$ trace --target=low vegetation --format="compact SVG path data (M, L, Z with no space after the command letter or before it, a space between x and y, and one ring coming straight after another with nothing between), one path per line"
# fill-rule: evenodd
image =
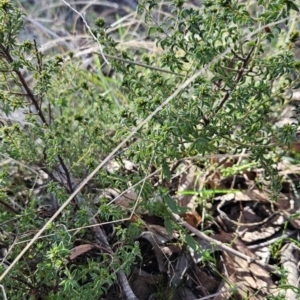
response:
M0 264L3 299L209 299L299 299L297 263L300 257L298 235L299 227L299 144L297 137L300 78L299 43L299 1L284 0L266 1L205 0L197 5L189 1L178 0L168 1L142 0L136 7L135 31L121 25L134 13L127 7L114 19L102 17L94 21L83 13L88 8L63 2L65 11L74 13L74 28L66 22L64 30L82 34L75 49L70 35L50 47L41 47L42 39L29 37L28 20L35 24L26 12L32 11L30 1L23 7L13 1L1 0L0 5L0 154L1 158L0 181ZM48 28L46 33L60 40L59 34ZM86 32L80 32L80 21Z

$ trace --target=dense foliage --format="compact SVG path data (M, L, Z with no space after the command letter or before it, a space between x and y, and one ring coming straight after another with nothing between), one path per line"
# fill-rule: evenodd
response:
M162 52L155 55L146 52L141 55L132 51L122 51L107 32L104 20L98 20L93 32L103 47L104 54L124 59L108 59L116 73L123 75L120 89L126 100L120 108L99 83L102 73L90 75L71 51L67 57L57 56L47 57L41 53L35 41L22 41L18 35L23 25L21 10L10 1L2 0L0 4L0 91L1 129L0 153L3 160L10 160L0 169L1 229L0 243L4 258L1 266L2 272L24 247L24 243L30 239L76 188L79 183L126 137L132 136L115 158L122 166L122 157L130 160L138 169L128 173L124 167L115 172L100 170L63 211L59 217L2 281L9 299L71 299L97 299L105 295L116 280L118 271L124 271L127 276L140 255L140 249L135 241L142 229L142 222L120 223L114 227L115 233L109 241L112 252L102 251L101 245L83 259L72 262L68 259L74 246L87 243L99 244L96 233L88 228L80 228L92 224L92 216L98 222L116 221L128 217L128 211L100 196L103 189L110 188L125 190L156 170L160 176L157 185L149 178L135 188L140 195L139 209L164 218L169 231L176 229L181 232L184 243L184 232L172 218L172 213L184 210L176 205L167 188L173 163L183 158L220 153L251 153L249 160L264 170L270 196L275 200L281 188L281 180L275 166L294 140L297 129L295 125L274 126L278 113L289 99L292 90L300 87L300 62L294 58L294 45L299 37L298 27L290 28L290 22L297 17L298 8L293 1L217 1L205 0L199 8L189 8L183 0L174 0L165 8L168 13L163 19L157 17L157 0L140 1L137 12L145 17L145 28L150 38L155 39ZM155 110L158 111L140 128L136 127ZM17 120L10 117L15 113L19 114ZM112 228L108 226L104 228L107 234ZM142 64L134 64L135 60L142 60Z

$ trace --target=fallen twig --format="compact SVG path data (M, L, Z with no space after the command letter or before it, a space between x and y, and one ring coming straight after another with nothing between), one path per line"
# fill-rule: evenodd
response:
M221 249L239 257L247 261L248 263L249 264L254 263L260 266L273 273L278 273L275 267L258 260L256 260L236 250L235 250L221 242L214 239L206 235L190 225L186 222L180 218L180 216L174 213L172 213L173 216L176 221L187 229L193 233L198 237L208 242L213 245L216 245Z

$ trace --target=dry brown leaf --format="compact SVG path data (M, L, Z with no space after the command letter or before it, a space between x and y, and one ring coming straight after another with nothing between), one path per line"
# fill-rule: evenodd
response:
M248 180L250 180L254 181L257 176L256 172L252 171L247 171L247 170L242 173L246 175Z
M257 190L252 191L238 192L235 194L230 194L215 198L221 201L217 207L219 214L217 218L218 223L222 226L223 230L226 230L230 232L234 232L238 231L240 237L243 241L248 243L257 241L258 240L262 240L270 237L282 229L282 226L285 220L278 210L276 211L273 204L269 202L266 194Z
M179 245L171 244L170 245L163 247L162 248L163 253L164 253L169 257L174 254L179 254L182 250L182 249Z
M244 260L229 253L224 251L222 255L224 262L226 268L229 275L229 283L234 284L238 283L239 287L237 292L235 292L239 294L239 298L236 294L235 299L254 299L258 300L259 299L263 300L263 297L257 293L257 285L255 280L251 274L250 269L249 271L248 263ZM220 299L226 299L224 298L217 298Z
M106 165L106 169L109 174L112 174L118 171L123 167L125 168L125 170L132 172L137 169L137 168L134 163L126 159L123 159L122 161L123 165L118 162L114 160L110 160Z
M137 298L137 299L142 300L148 300L151 293L153 289L148 286L147 281L146 283L143 279L137 278L131 282L131 284L132 290Z
M137 200L137 195L134 190L135 189L131 188L119 197L121 193L118 189L107 188L103 190L102 190L100 194L97 197L93 203L98 204L102 197L110 201L111 201L118 197L114 203L124 208L130 208L132 207L135 200Z
M254 223L262 221L262 218L255 213L252 207L248 206L243 209L243 213L240 222L243 223ZM241 230L243 230L242 228Z
M196 228L200 225L202 219L200 215L196 211L192 210L194 211L190 211L184 214L181 214L180 217L181 217L190 225Z
M154 235L155 239L159 245L163 245L167 242L174 238L174 236L173 235L168 233L165 227L158 225L148 225L147 227L150 233L151 233Z
M171 280L170 282L174 287L178 287L185 276L190 267L189 261L188 260L185 254L183 254L179 256L180 257L176 260L176 264L175 267L171 268L170 269L169 271L171 276Z
M300 153L300 143L298 142L292 142L291 145L291 150L292 150L297 153Z
M106 168L107 172L110 174L112 174L116 172L120 169L120 167L119 163L114 160L111 160L107 163Z
M250 264L244 259L234 255L231 253L223 251L222 256L224 260L224 266L228 273L229 277L235 279L230 283L239 283L240 287L239 292L243 300L248 295L251 299L264 299L265 296L276 288L274 283L271 277L269 272L264 269L256 264ZM240 252L247 255L252 259L256 259L255 254L243 243L238 239L233 243L233 248ZM228 236L223 234L224 236L228 238Z
M281 230L284 222L284 218L283 217L279 215L275 215L269 222L260 226L255 227L250 231L245 232L245 233L240 230L240 236L241 240L248 243L258 241L256 240L261 240L266 239L272 236Z
M69 256L69 260L73 260L74 259L80 255L85 253L89 251L94 248L95 248L95 246L91 244L84 244L77 246L72 249L71 250L71 255Z
M220 280L218 280L207 274L204 269L204 265L202 268L197 265L198 264L193 264L193 270L196 276L197 280L198 287L202 292L206 296L215 291L216 291L220 283Z
M115 203L120 206L126 208L131 208L135 200L136 202L137 198L137 194L134 191L132 187L131 189L130 189L118 199L117 200Z
M232 299L241 300L243 299L239 296L238 292L233 291L232 287L230 283L235 281L235 278L233 274L232 276L228 277L225 283L225 281L224 281L221 283L218 289L218 295L217 295L212 299L217 300L223 300Z

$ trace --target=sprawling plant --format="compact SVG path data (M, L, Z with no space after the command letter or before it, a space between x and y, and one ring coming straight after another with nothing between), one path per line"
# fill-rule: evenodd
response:
M285 152L295 137L296 126L289 124L279 127L273 126L281 107L288 102L292 89L299 88L300 62L294 59L293 47L299 36L297 24L289 28L289 22L297 17L298 8L293 1L218 1L204 0L200 8L190 8L181 0L174 0L160 7L169 12L163 18L156 9L158 0L141 1L137 12L146 16L145 27L161 49L161 54L143 53L141 65L134 62L139 59L137 53L121 51L112 37L106 33L104 20L98 20L93 32L103 47L104 55L109 53L112 66L123 78L120 88L128 101L120 110L96 82L90 78L71 52L68 57L48 57L40 52L35 41L19 41L18 34L23 25L21 11L10 2L2 0L0 4L0 109L2 119L0 150L3 159L14 161L21 178L29 172L34 179L29 183L24 180L15 181L11 175L15 174L10 164L0 171L0 202L6 209L0 216L1 227L0 244L4 257L8 248L12 246L2 265L2 269L17 256L23 246L24 236L34 233L44 224L44 217L51 216L75 188L122 139L135 132L127 146L118 154L134 162L139 171L112 173L102 170L75 198L49 230L49 235L39 240L3 280L9 299L29 298L62 299L72 295L72 299L97 299L108 292L122 270L127 275L139 252L135 239L140 233L140 224L133 223L128 227L117 227L117 233L110 242L119 245L109 251L99 238L99 232L82 229L75 232L67 230L91 224L92 219L98 222L117 220L127 216L127 212L103 198L95 200L97 191L109 187L124 190L141 180L152 171L161 169L161 184L170 179L170 165L180 159L204 154L250 152L252 160L265 170L265 175L270 183L269 191L274 200L281 187L275 164ZM171 221L171 211L179 211L164 184L152 185L148 179L144 184L140 195L143 200L141 208ZM83 241L99 244L92 256L73 262L69 260L71 249ZM41 177L40 170L48 178L40 191L43 197L34 193L35 184ZM159 110L140 130L135 127L155 110ZM41 199L54 200L41 205ZM28 187L25 194L19 195L24 187Z
M244 149L252 153L252 159L258 162L265 169L267 177L273 177L272 188L275 193L280 189L273 166L274 158L271 154L276 152L276 147L288 146L294 138L296 127L289 124L279 128L274 126L274 117L279 107L288 100L291 90L299 86L299 78L292 75L299 73L299 62L294 59L293 46L299 35L297 28L287 33L285 25L292 9L299 10L293 2L279 1L254 1L249 4L245 4L238 1L204 1L200 9L184 8L184 1L173 1L172 16L165 19L162 23L158 24L153 16L152 11L156 5L156 1L146 1L139 6L139 13L146 11L147 21L151 20L154 24L149 30L149 34L157 39L157 44L164 50L159 60L160 67L170 69L174 76L151 70L142 73L140 68L134 67L128 68L122 85L132 104L122 110L123 121L129 128L145 117L155 109L187 79L199 71L204 70L187 88L183 90L139 132L139 139L130 152L139 161L150 161L151 153L155 152L154 164L161 165L166 161L207 153L229 152L239 152ZM289 35L284 44L277 48L276 41L281 33ZM144 55L143 60L150 65L157 64L157 58Z

